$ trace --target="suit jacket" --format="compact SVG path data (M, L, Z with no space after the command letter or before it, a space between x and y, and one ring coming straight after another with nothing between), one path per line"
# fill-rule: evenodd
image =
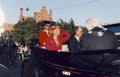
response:
M68 47L70 52L73 53L80 51L80 41L79 41L74 37L76 36L72 36L69 40L68 43Z

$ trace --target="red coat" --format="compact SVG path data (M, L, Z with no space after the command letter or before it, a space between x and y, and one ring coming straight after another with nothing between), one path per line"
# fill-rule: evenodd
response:
M46 41L45 46L46 49L49 50L57 51L62 49L62 44L67 41L70 37L70 34L66 31L64 31L64 36L62 37L60 36L58 37L59 45L56 45L55 40L54 42L53 36L49 36Z
M39 40L40 47L44 47L45 45L46 40L48 37L48 33L46 31L42 30L39 32L38 38Z

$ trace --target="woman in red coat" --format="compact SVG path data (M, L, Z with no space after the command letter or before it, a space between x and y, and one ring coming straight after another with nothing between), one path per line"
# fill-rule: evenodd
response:
M63 29L58 26L55 26L51 27L49 31L50 35L47 39L45 44L45 48L48 50L54 51L58 51L62 50L62 44L67 41L70 37L70 35L67 31Z

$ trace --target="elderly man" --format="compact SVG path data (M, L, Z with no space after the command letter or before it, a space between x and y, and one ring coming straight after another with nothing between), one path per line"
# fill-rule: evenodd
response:
M110 31L103 27L102 26L99 21L95 18L89 18L86 23L86 26L88 30L88 33L84 35L83 36L81 39L82 40L81 43L81 50L96 50L111 49L116 49L117 45L116 42L117 42L115 34L111 31Z

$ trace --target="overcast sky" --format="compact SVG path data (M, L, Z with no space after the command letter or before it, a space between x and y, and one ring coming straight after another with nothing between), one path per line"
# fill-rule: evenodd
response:
M20 7L23 7L24 11L24 16L29 16L33 17L35 11L40 11L42 6L46 6L48 13L51 9L52 11L52 17L54 21L59 21L60 18L64 20L64 21L68 21L72 18L74 21L76 25L80 25L85 26L85 23L87 19L91 17L95 17L100 20L101 24L108 23L120 22L120 0L0 0L0 6L3 10L5 14L5 22L8 23L13 23L13 24L17 23L19 16L19 11ZM24 10L27 8L29 8L29 11Z

